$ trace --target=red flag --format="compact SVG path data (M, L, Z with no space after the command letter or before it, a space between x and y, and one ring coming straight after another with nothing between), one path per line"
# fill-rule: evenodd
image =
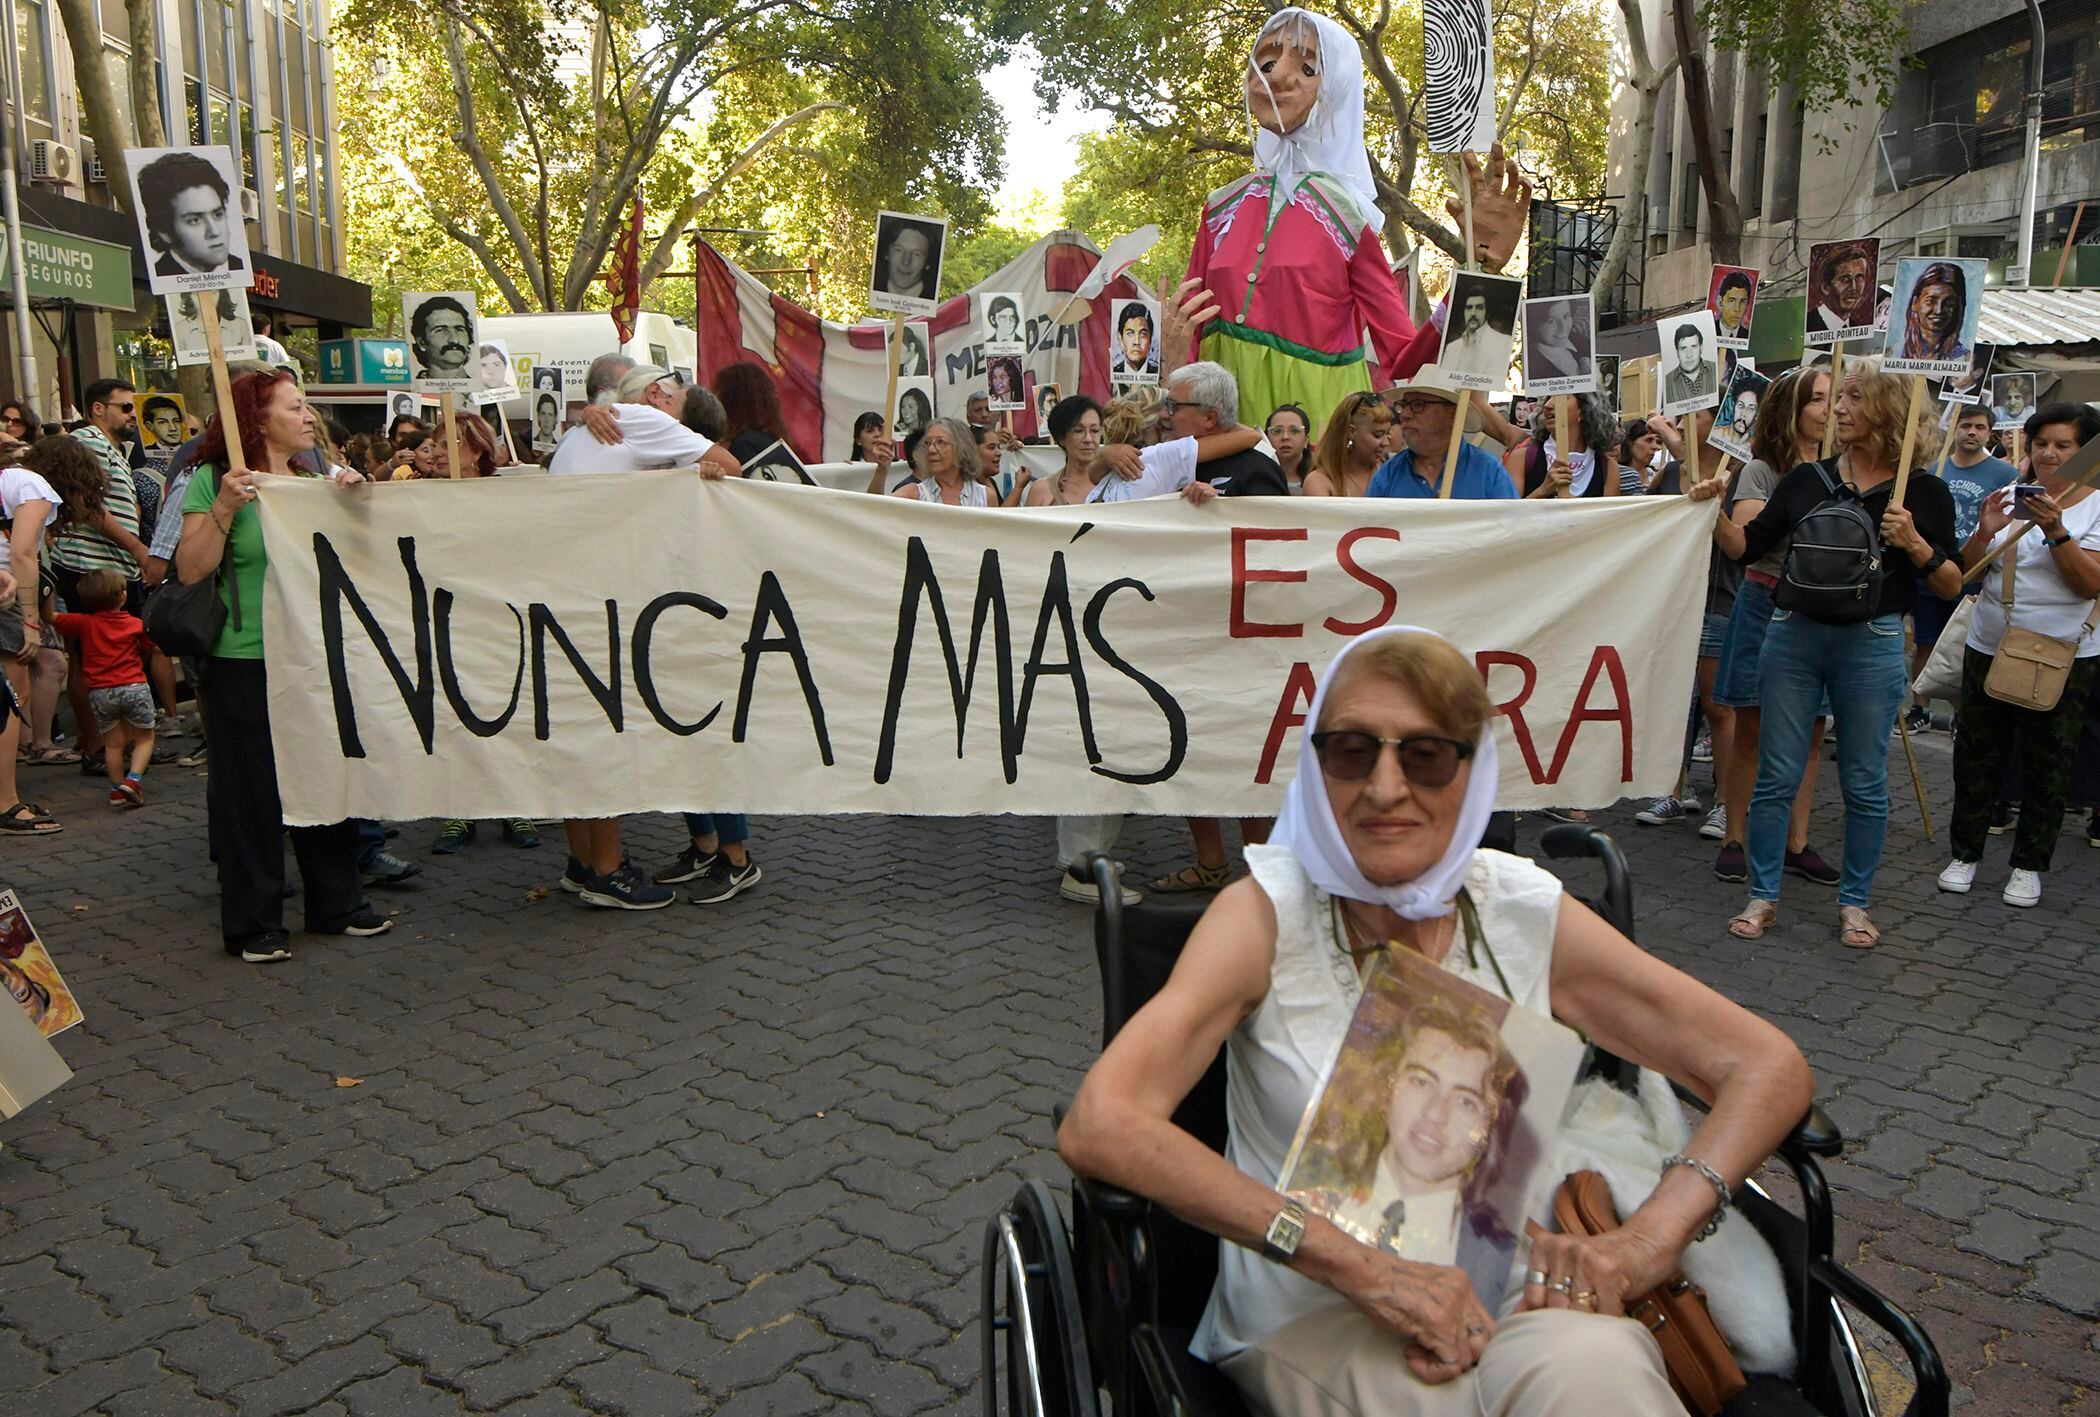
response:
M642 201L638 192L634 199L631 217L616 239L611 259L611 268L607 278L611 291L612 306L611 313L620 341L623 345L632 339L641 296L640 284L639 253L642 231Z

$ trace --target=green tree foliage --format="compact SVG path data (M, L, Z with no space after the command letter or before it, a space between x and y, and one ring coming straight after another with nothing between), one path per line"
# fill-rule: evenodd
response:
M773 264L831 266L847 259L847 239L882 205L948 213L967 225L984 219L983 193L999 181L999 129L978 75L1003 53L979 37L969 0L916 6L897 0L841 0L829 9L792 0L639 0L349 0L337 25L351 245L359 273L377 282L402 272L427 289L438 272L461 276L513 310L588 308L606 303L601 275L637 192L645 204L644 283L688 260L688 226L763 226L779 231Z

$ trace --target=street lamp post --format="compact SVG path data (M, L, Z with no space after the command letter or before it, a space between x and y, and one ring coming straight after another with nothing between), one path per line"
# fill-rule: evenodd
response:
M9 112L0 116L0 216L4 216L5 236L11 292L18 377L17 398L40 403L22 239L18 188L19 156L16 144L14 118L18 101L15 46L9 43L4 60L0 60L0 98ZM11 0L4 7L6 33L13 35L16 21Z
M2017 282L2012 282L2025 289L2032 286L2031 266L2038 194L2039 154L2043 101L2046 34L2038 0L2025 0L2031 30L2027 91L2025 97L2025 141L2020 226L2018 234Z

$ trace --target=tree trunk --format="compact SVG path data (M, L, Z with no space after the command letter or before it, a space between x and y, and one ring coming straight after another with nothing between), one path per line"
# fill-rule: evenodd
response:
M120 209L130 214L131 196L123 155L125 149L134 146L123 125L108 72L97 17L88 0L57 0L57 7L72 56L74 76L80 104L82 128L93 143L109 177L109 191ZM144 66L150 76L151 63Z
M1629 142L1630 155L1617 225L1610 245L1590 290L1600 310L1608 308L1613 291L1624 272L1636 241L1641 239L1660 90L1677 62L1673 59L1658 67L1650 61L1640 0L1618 0L1627 41L1628 85L1637 95L1637 107Z
M1697 28L1690 0L1672 0L1671 13L1695 157L1708 217L1708 243L1715 264L1740 265L1743 218L1730 173L1723 169L1703 32Z
M157 52L156 8L152 0L125 0L129 38L133 56L149 56L145 63L135 58L129 74L137 147L152 148L166 145L154 65L149 58Z

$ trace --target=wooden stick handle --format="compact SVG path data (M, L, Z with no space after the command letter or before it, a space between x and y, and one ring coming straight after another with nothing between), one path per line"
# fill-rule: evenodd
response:
M196 293L208 352L215 397L228 451L229 471L239 473L248 471L231 391L231 381L225 358L223 340L217 309L218 291L201 291Z
M1447 500L1453 498L1455 485L1455 472L1459 458L1472 394L1467 390L1459 390L1455 408L1450 440L1446 452L1442 478L1438 498Z
M1915 449L1917 429L1922 416L1926 397L1926 384L1923 376L1914 374L1900 455L1895 468L1895 480L1891 495L1890 506L1902 506L1907 488L1912 456Z
M456 394L446 392L441 395L440 408L445 440L447 463L447 477L455 481L460 477L457 421L456 416Z
M1837 422L1835 407L1843 377L1843 346L1841 342L1832 345L1832 359L1829 388L1826 398L1826 423L1821 446L1821 456L1826 460L1835 453L1837 434Z
M1571 460L1569 436L1568 401L1564 396L1554 396L1554 423L1557 455L1561 458ZM1565 485L1557 488L1556 497L1567 497L1571 495L1571 486ZM1597 459L1595 476L1601 474L1601 450L1592 450Z
M1687 489L1702 480L1700 469L1700 453L1703 440L1698 433L1698 413L1696 410L1686 415L1682 430L1687 476L1681 480L1681 485Z
M899 378L899 361L902 355L905 324L903 313L894 313L892 321L892 337L889 343L889 352L886 399L883 412L886 435L894 438L896 406Z

